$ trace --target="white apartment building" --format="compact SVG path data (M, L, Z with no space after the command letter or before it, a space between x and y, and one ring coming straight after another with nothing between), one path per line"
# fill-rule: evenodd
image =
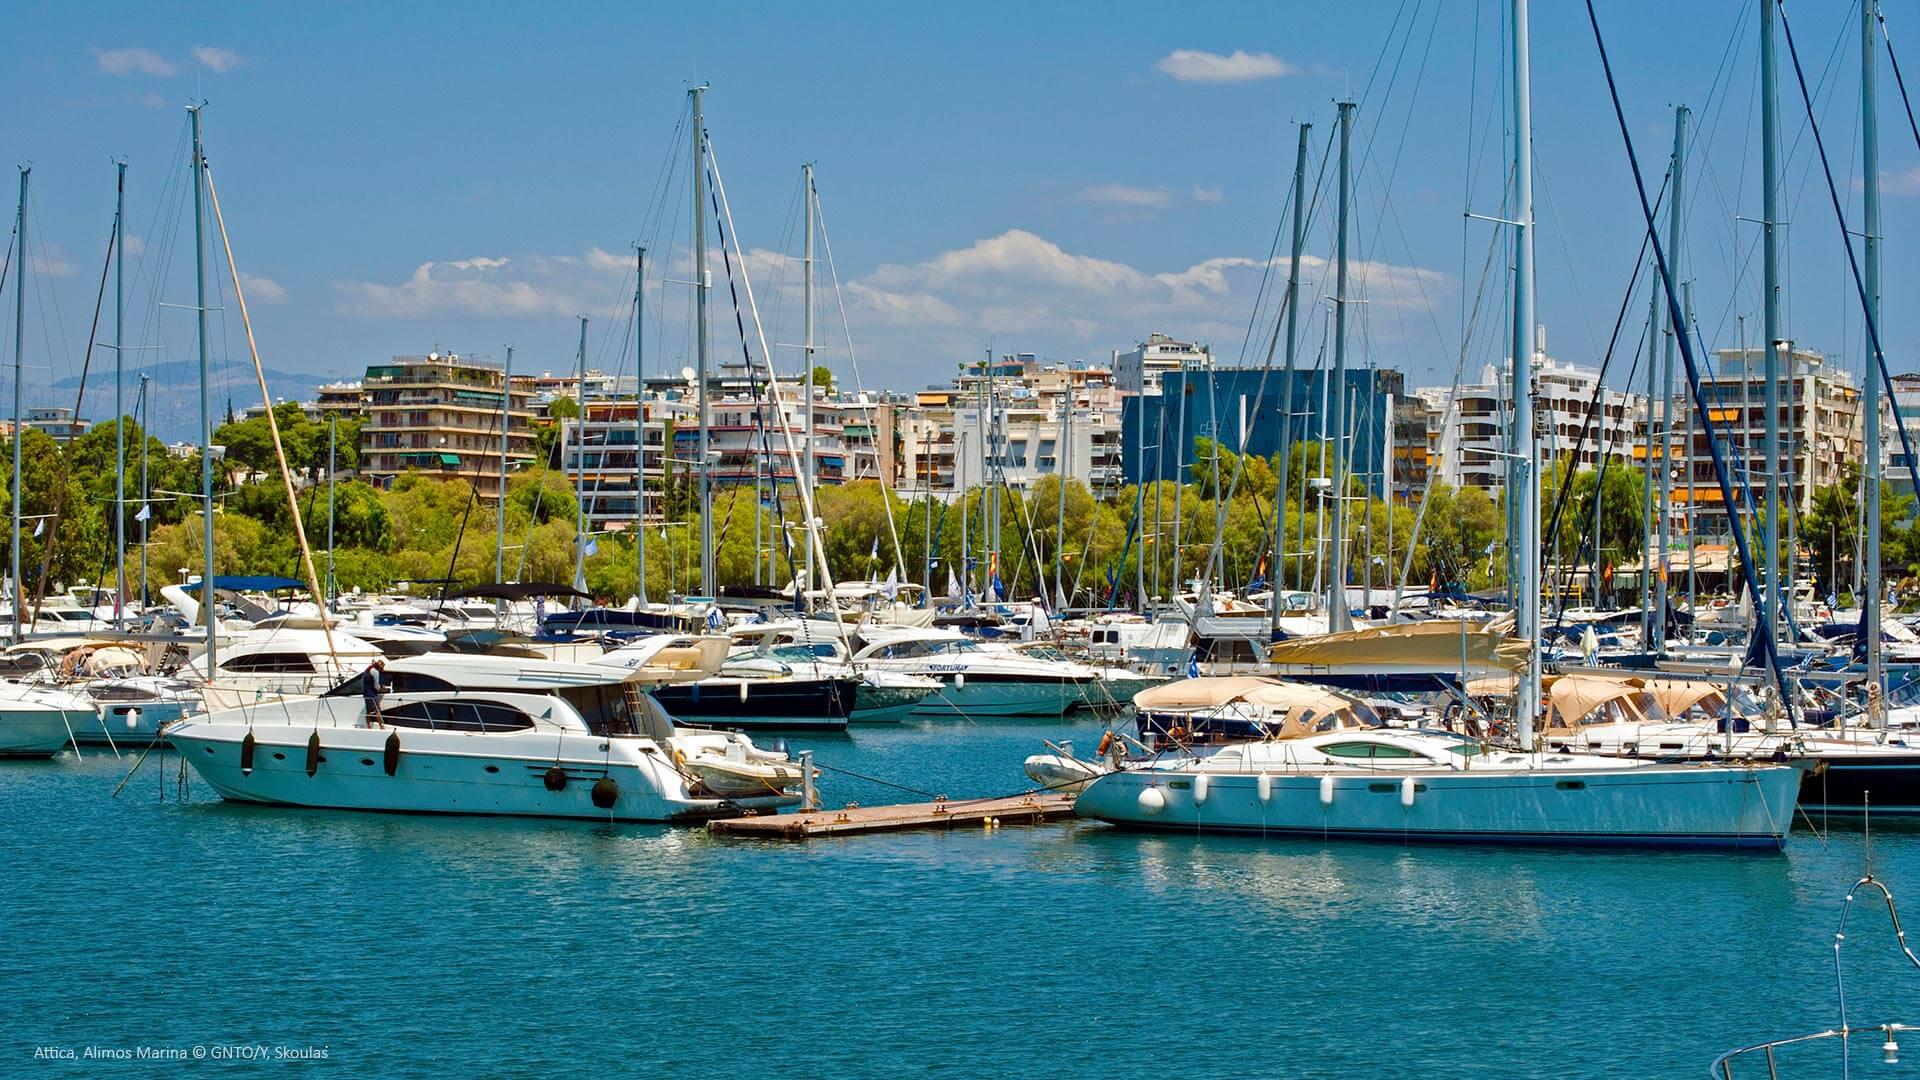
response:
M1096 492L1116 490L1122 482L1120 398L1111 372L1105 368L1042 363L1031 354L1012 354L993 364L990 379L971 372L958 378L953 386L920 391L911 410L903 410L898 420L899 484L903 494L929 491L943 498L1001 477L1012 488L1027 490L1043 476L1061 474L1081 482Z
M1112 380L1120 392L1127 394L1158 393L1161 374L1173 370L1210 370L1215 364L1209 345L1177 340L1163 333L1155 332L1129 352L1113 351L1111 359Z
M1534 375L1540 454L1557 460L1573 456L1575 470L1596 467L1603 455L1644 458L1645 446L1638 440L1645 413L1644 396L1602 388L1596 406L1597 370L1557 361L1544 352L1544 331L1539 336ZM1505 488L1509 429L1512 414L1511 364L1485 365L1479 381L1449 394L1449 388L1424 388L1414 392L1426 404L1430 477L1456 487L1472 486L1491 491Z

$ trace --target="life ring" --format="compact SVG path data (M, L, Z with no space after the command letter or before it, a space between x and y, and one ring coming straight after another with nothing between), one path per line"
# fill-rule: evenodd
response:
M1188 737L1189 733L1184 727L1178 726L1174 726L1168 730L1167 734L1170 740L1177 742L1183 741Z

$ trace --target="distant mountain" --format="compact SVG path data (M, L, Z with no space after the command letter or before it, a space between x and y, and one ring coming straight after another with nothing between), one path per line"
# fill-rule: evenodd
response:
M125 372L125 412L131 416L136 410L140 374L148 375L148 430L168 443L198 440L200 395L197 362L168 362ZM230 405L236 416L260 401L258 382L249 365L228 363L215 366L210 379L214 427L224 422ZM320 385L340 380L340 376L293 373L267 369L268 387L275 401L312 401ZM97 422L112 416L113 372L109 366L90 372L80 415ZM72 406L81 381L76 374L47 385L28 382L23 390L28 407Z

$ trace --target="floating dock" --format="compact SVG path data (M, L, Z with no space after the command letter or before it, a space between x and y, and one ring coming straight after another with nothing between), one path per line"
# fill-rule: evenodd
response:
M816 837L913 830L1008 825L1036 825L1073 816L1074 795L1062 793L1044 793L988 799L950 800L916 804L902 804L720 819L709 822L708 830L719 835L796 840Z

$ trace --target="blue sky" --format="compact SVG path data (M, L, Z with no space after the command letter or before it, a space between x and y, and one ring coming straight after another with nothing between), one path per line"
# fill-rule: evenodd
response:
M186 175L178 157L188 100L206 98L206 139L269 367L328 376L436 345L496 357L513 342L522 371L570 364L580 312L591 316L590 353L603 368L623 367L632 243L650 243L648 367L684 364L688 346L685 159L663 192L660 179L690 82L709 82L708 123L775 357L789 367L798 336L798 165L813 160L863 385L906 389L943 378L987 347L1098 359L1153 330L1210 340L1227 360L1242 356L1249 323L1272 317L1258 284L1286 203L1297 120L1314 122L1315 169L1341 95L1357 97L1355 235L1358 350L1425 383L1450 379L1474 296L1483 294L1467 370L1498 360L1505 284L1481 276L1491 231L1461 211L1500 212L1503 1L1372 4L568 5L22 5L8 19L20 56L0 69L0 149L33 166L35 270L27 363L58 378L77 369L112 206L112 157L130 159L129 235L147 250L129 333L151 359L191 359L190 317L156 304L192 302L185 242L163 268L159 253L191 223L161 193ZM1759 216L1754 7L1749 3L1607 3L1602 13L1643 165L1657 183L1670 147L1672 103L1697 109L1685 252L1708 345L1732 345L1736 314L1758 312L1756 229L1735 219ZM1557 357L1592 364L1603 349L1640 240L1639 214L1581 7L1543 2L1534 13L1541 317ZM1796 93L1784 80L1792 337L1860 364L1862 331ZM1882 59L1888 349L1896 370L1913 370L1917 333L1900 298L1913 288L1920 160ZM1795 27L1850 206L1857 216L1857 31L1845 4L1799 4ZM821 356L850 379L834 290L822 285ZM731 303L716 263L715 354L739 356ZM1308 242L1316 275L1333 252L1330 187ZM216 359L245 360L238 319L225 314ZM1309 362L1324 333L1318 306L1304 333ZM1894 36L1920 41L1895 10Z

